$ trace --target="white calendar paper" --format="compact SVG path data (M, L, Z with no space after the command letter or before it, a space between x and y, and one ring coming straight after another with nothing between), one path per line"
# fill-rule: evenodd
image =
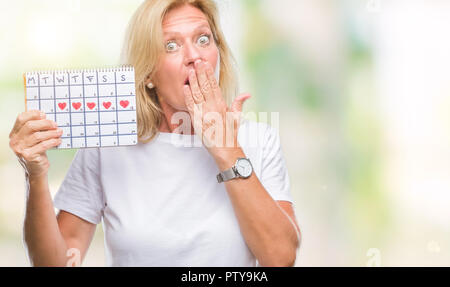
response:
M24 74L26 110L40 110L46 113L46 118L55 121L59 127L63 129L62 142L56 149L96 147L121 146L133 145L137 144L137 133L136 100L134 67L119 67L117 68L81 70L52 71L44 72L30 72Z

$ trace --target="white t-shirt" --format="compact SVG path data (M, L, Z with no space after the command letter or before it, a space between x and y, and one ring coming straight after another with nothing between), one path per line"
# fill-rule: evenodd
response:
M134 146L91 148L79 149L54 199L54 205L57 209L64 210L97 225L102 219L105 238L106 262L108 266L256 266L257 262L247 245L242 234L230 200L223 183L218 183L216 177L219 170L214 160L203 145L192 147L191 140L199 143L197 135L183 135L167 133L160 133L155 139L146 144L139 143ZM256 175L273 199L293 202L290 192L289 178L281 150L279 136L275 129L265 124L247 121L240 125L238 139L246 156L250 159Z

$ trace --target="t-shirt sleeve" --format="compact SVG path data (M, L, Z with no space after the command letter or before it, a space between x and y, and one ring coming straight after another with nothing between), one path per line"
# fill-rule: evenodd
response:
M262 158L261 178L261 182L265 188L274 200L281 200L293 203L293 199L290 190L290 182L285 160L282 153L280 138L277 130L267 124L263 139Z
M78 150L61 185L54 198L54 205L57 209L66 211L94 224L98 224L101 220L103 212L104 202L100 178L99 152L98 148L84 148Z

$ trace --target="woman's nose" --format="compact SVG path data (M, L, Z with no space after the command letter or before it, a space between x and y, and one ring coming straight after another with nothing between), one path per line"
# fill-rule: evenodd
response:
M203 61L203 56L199 48L192 44L185 44L184 47L184 64L187 66L195 64L193 63L198 59L202 59Z

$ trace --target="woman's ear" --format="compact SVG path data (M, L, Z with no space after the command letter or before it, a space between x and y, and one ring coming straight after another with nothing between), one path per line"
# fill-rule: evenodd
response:
M145 84L149 89L153 89L155 86L153 82L153 80L151 80L150 76L151 75L147 76L145 83Z

